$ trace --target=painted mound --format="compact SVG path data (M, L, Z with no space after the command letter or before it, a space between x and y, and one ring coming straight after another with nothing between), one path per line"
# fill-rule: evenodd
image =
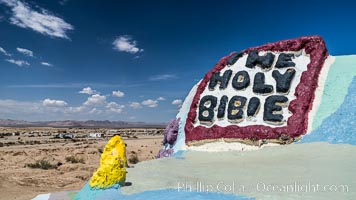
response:
M158 153L158 157L166 157L186 148L198 149L196 146L205 145L205 150L219 148L227 142L234 149L257 149L263 145L284 144L289 144L299 140L306 134L310 132L316 111L320 103L326 77L335 57L329 56L323 39L318 36L311 36L281 41L247 49L237 53L235 52L221 59L204 77L199 83L192 88L176 118L167 127L164 143L165 147Z
M303 50L290 49L286 52L279 52L275 48L270 52L276 56L270 70L265 71L258 64L253 68L245 67L249 52L262 47L260 56L267 56L270 50L262 49L279 43L275 43L248 50L238 59L232 54L222 60L227 63L234 58L234 63L225 65L218 72L223 77L225 72L230 69L232 73L225 89L219 90L224 80L217 81L214 90L209 90L210 78L206 77L192 88L175 119L171 120L166 129L164 139L165 146L159 153L158 157L172 157L138 163L135 167L126 169L128 173L124 180L117 180L115 186L102 189L90 187L89 181L78 193L56 193L37 196L35 200L83 199L90 200L112 200L163 199L167 200L190 199L302 199L353 199L356 195L356 176L354 172L355 167L356 139L355 128L356 114L356 55L348 56L328 56L326 50L321 54L323 59L313 62L308 52L316 46L305 45ZM273 74L278 58L282 53L295 55L281 74L286 74L289 68L295 69L295 74L290 84L289 92L277 92L277 86ZM282 115L281 123L264 122L264 105L268 97L274 95L284 96L289 99L286 105L275 103L281 107L283 113L273 111L272 115ZM199 104L206 95L215 96L217 100L212 124L199 122ZM305 105L300 109L305 109L297 129L301 131L296 135L285 132L289 137L283 139L277 130L288 129L290 118L297 113L289 110L293 101L295 105ZM243 120L229 120L227 114L229 102L234 95L246 97ZM228 138L223 129L232 125L228 123L234 123L234 129L240 129L248 126L261 128L266 131L256 132L262 139L233 135L237 138ZM237 94L231 83L236 75L241 70L247 71L251 83L241 94ZM269 94L262 95L253 93L254 78L258 72L265 73L264 86L271 85L274 91ZM187 126L197 127L201 126L207 130L209 134L202 133L197 141L184 131ZM255 116L248 116L248 106L253 96L260 100L259 109L255 109ZM318 75L301 87L304 78L309 81L309 66L320 63ZM227 98L224 119L220 121L217 116L219 112L219 103L225 94ZM258 151L244 151L253 148L258 149L271 143L290 143L299 140L293 144L274 147L267 147ZM309 92L299 94L305 99L310 99L308 104L303 100L298 103L297 90L305 86ZM319 44L324 45L320 37L303 37ZM207 81L202 91L198 91L205 78ZM247 76L236 77L242 84ZM202 103L204 109L209 109L209 104ZM255 117L257 121L248 121L248 117ZM296 42L295 46L308 43ZM229 87L233 89L233 94L229 94ZM237 141L255 145L243 145ZM194 122L189 116L195 115ZM234 102L232 106L242 106ZM253 125L245 125L252 122L257 123ZM198 147L197 143L206 143ZM222 129L212 129L218 126ZM215 136L209 139L205 136ZM223 153L216 151L228 151ZM233 114L238 115L240 111Z

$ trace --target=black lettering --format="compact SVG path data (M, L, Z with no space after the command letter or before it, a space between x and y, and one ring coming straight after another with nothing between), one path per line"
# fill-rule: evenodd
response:
M294 66L296 65L293 61L292 63L292 58L294 58L294 54L291 54L281 53L279 56L275 66L277 68L296 67Z
M217 103L217 98L211 95L207 95L202 98L199 105L199 115L198 117L199 121L212 122L213 122L214 116L214 108L216 107Z
M273 90L273 86L271 85L265 85L265 77L264 73L258 72L257 74L256 72L254 79L253 92L257 93L258 94L267 94L272 92Z
M227 61L227 64L230 66L234 64L238 61L238 59L242 57L244 53L242 52L238 53L234 53Z
M260 100L256 97L252 97L249 101L249 102L247 110L247 115L248 117L253 116L255 116L258 111L260 107Z
M274 70L272 73L272 75L276 82L276 91L280 93L288 93L289 90L291 85L291 81L293 80L296 71L294 69L290 68L289 70L288 68L284 74L281 74L278 70Z
M230 101L229 103L228 110L228 120L235 122L239 122L243 120L243 109L245 105L247 100L245 97L239 96L233 96Z
M250 83L250 78L248 72L244 71L240 71L236 73L232 81L232 87L236 89L236 90L240 90L244 89L248 87Z
M219 83L220 85L219 89L224 89L226 88L232 74L232 70L226 70L223 75L224 76L220 76L220 72L217 72L212 75L209 84L209 90L214 90L216 85Z
M217 118L222 119L220 118L224 118L226 108L227 100L228 102L228 97L225 95L221 97L220 102L218 109Z
M279 124L282 122L283 118L282 111L282 107L284 103L288 102L288 98L284 96L278 95L274 95L267 97L265 101L264 107L263 120L267 122L276 123L274 124ZM274 113L277 112L279 113Z
M258 65L263 69L267 69L271 68L272 65L274 61L274 57L276 57L271 53L267 53L267 54L263 56L259 56L257 50L253 50L249 52L246 63L246 67L250 68L254 68L257 64Z

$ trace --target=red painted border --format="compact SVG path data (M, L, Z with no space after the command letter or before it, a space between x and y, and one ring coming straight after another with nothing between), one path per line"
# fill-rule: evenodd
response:
M292 113L287 122L287 126L274 128L261 125L255 125L243 127L232 125L226 127L222 127L215 125L210 128L208 128L201 126L194 127L193 124L196 118L196 112L201 95L208 83L213 73L221 71L227 64L227 60L233 55L233 53L221 59L205 76L198 87L190 108L186 122L185 128L186 142L197 141L211 139L227 138L250 139L279 139L283 133L293 138L297 137L306 133L308 124L308 114L311 109L314 98L315 90L317 86L319 75L324 62L328 55L324 40L319 36L307 36L299 38L270 43L257 47L250 48L243 51L244 53L248 53L252 50L281 52L284 51L298 51L305 48L306 53L310 55L311 62L307 65L307 71L302 73L301 80L297 86L295 92L296 99L291 101L288 108Z

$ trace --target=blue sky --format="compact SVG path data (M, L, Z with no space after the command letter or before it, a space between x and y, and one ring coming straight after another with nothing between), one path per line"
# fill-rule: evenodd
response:
M356 54L355 3L338 1L333 3L326 1L201 1L104 1L64 0L55 1L41 0L36 1L0 0L0 118L20 119L33 121L38 120L62 120L66 119L85 120L91 119L100 120L115 120L157 122L165 122L174 117L180 104L190 90L220 58L232 52L266 43L308 35L321 35L325 40L331 55Z

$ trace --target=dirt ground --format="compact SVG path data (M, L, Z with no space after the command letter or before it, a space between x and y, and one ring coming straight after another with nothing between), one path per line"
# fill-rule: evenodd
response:
M82 187L90 178L99 165L100 154L108 139L86 139L88 140L74 142L70 140L63 140L63 142L48 144L24 145L18 145L6 147L0 147L0 200L29 200L42 193L47 193L57 191L80 190ZM133 163L153 159L156 154L161 147L162 135L149 136L148 134L131 138L122 137L127 145L127 156L130 166L135 167ZM29 167L28 164L33 164L42 160L48 161L50 167L54 167L56 169L42 169ZM70 155L75 159L69 160Z

